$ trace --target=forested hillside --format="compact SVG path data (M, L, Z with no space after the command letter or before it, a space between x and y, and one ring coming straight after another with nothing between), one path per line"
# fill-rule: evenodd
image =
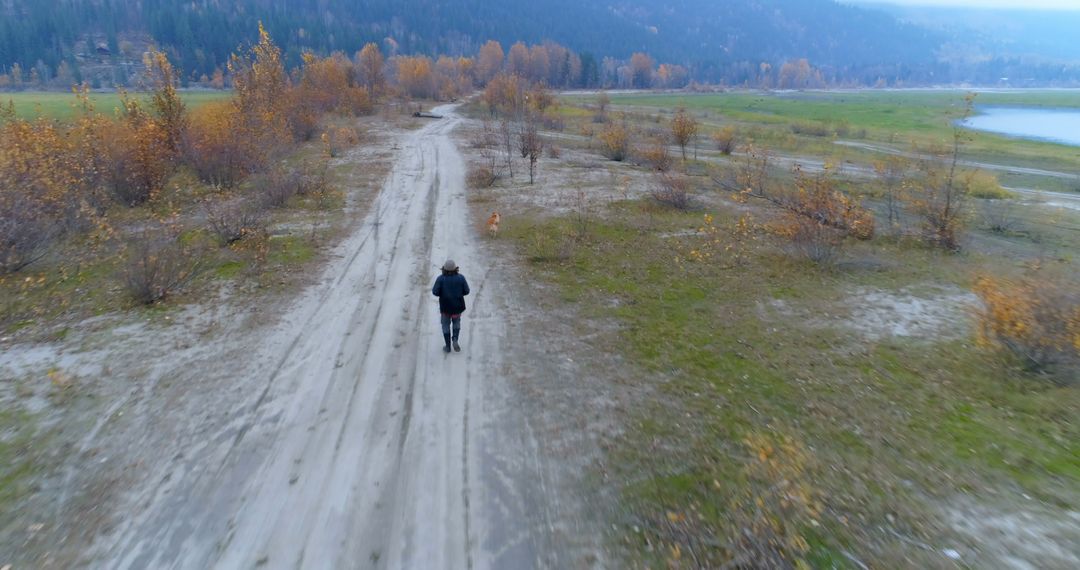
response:
M35 72L39 82L124 83L147 45L154 42L166 50L184 73L185 81L210 80L240 44L254 40L259 20L282 46L287 65L298 66L303 51L356 53L366 42L379 42L389 54L472 54L489 38L503 43L556 41L580 54L584 60L600 62L607 56L624 62L635 52L645 52L657 61L685 66L696 81L735 84L762 84L763 69L778 69L784 62L805 58L831 84L915 84L970 80L973 62L961 67L939 56L948 39L945 33L901 22L882 11L842 5L830 0L617 0L610 2L559 0L508 2L501 0L141 0L0 0L0 72L9 74L16 63L25 81ZM1048 83L1076 76L1075 69L1058 67ZM611 64L608 75L597 74L599 82L617 84Z

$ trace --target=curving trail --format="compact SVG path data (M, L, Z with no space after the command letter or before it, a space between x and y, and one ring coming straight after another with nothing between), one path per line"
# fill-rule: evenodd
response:
M465 200L464 163L448 135L459 121L451 108L443 108L446 117L408 135L382 191L361 227L345 241L319 285L310 288L247 362L230 363L235 375L249 375L251 384L261 386L248 409L238 410L230 429L205 435L205 445L192 449L168 484L144 491L137 502L143 506L120 526L96 556L106 568L522 568L563 566L552 540L556 530L557 492L527 423L516 419L503 354L513 308L475 244ZM462 330L463 353L444 355L431 283L445 257L456 259L473 288Z

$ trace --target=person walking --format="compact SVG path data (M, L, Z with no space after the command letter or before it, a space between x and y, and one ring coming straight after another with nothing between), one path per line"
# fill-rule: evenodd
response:
M439 299L442 332L445 343L444 352L449 353L452 347L454 351L460 352L461 348L458 342L461 327L460 322L461 315L466 309L464 297L468 295L470 291L466 278L460 274L459 268L453 260L447 260L442 267L442 274L437 277L431 293Z

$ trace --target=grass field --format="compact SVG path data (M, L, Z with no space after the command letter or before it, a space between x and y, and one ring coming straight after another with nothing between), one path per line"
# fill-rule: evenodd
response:
M588 343L599 354L618 353L630 365L618 371L617 390L648 392L621 417L626 428L607 449L604 476L619 482L622 491L614 538L631 552L629 567L722 567L741 555L786 549L790 568L941 568L996 567L1014 555L1039 567L1073 567L1044 553L1078 541L1080 531L1067 517L1080 508L1080 433L1075 422L1080 396L1076 383L1055 383L1025 368L1015 357L978 344L974 283L981 276L1009 279L1038 266L1069 284L1080 270L1073 252L1080 241L1080 211L1020 200L971 200L962 254L937 251L919 242L917 220L906 220L904 237L891 236L880 216L878 238L847 243L840 263L822 268L800 259L771 228L777 214L765 203L727 194L705 175L704 163L720 170L738 168L745 154L722 158L706 139L712 130L733 124L744 152L747 142L798 163L851 161L840 186L878 209L878 183L866 169L883 155L874 148L912 151L912 142L947 141L964 100L962 92L654 94L612 94L607 120L627 122L637 138L665 132L675 109L683 105L701 122L700 159L683 165L696 184L697 210L675 211L647 198L619 201L588 212L588 231L582 234L578 217L507 216L506 225L534 277L587 323L601 323L612 332ZM963 160L1080 173L1080 148L974 133L962 152ZM558 115L568 124L560 144L597 154L595 96L566 97ZM739 264L691 260L694 249L708 246L700 231L705 213L715 216L717 227L731 228L744 212L758 222L753 237L740 242L724 232L721 257L739 250ZM978 104L1080 108L1080 93L1046 92L980 94ZM1016 187L1074 191L1074 180L995 170ZM769 173L778 186L792 186L790 163L776 163ZM990 219L1000 210L1012 217L1012 230L992 232ZM1022 541L998 534L997 521L1032 534ZM612 164L627 174L648 167ZM825 136L799 125L827 125ZM836 141L867 143L860 150ZM956 551L962 563L942 554Z
M6 106L9 101L14 103L16 115L22 118L33 118L41 116L63 120L71 118L79 112L78 102L74 94L70 93L26 91L22 92L0 93L0 103ZM189 108L195 108L205 103L225 99L233 95L228 91L182 91L181 96ZM115 93L92 93L90 97L98 111L108 113L120 107L120 96Z
M612 464L628 482L623 497L629 513L622 539L654 566L685 567L671 561L681 557L707 567L719 567L730 553L722 545L761 515L778 518L777 541L799 535L810 545L804 557L813 567L856 568L843 555L847 551L872 567L937 567L940 556L910 548L895 536L932 544L965 544L944 521L965 495L991 497L995 509L1002 490L1013 489L1066 509L1080 508L1080 433L1071 418L1080 405L1080 391L1034 380L999 354L976 349L968 333L938 337L866 337L853 325L876 311L877 296L968 291L978 271L1012 271L1007 265L982 255L957 256L921 248L881 243L860 245L848 258L874 261L839 271L822 270L788 256L771 236L759 235L742 266L727 270L714 263L675 262L696 246L695 237L679 238L701 225L701 212L679 213L642 201L616 205L596 219L565 262L533 262L540 278L554 284L560 298L576 307L584 319L618 323L618 334L596 350L621 351L659 396L630 415L628 431L612 451ZM571 221L556 220L521 227L518 236L527 252L534 233L567 235ZM770 494L783 483L809 496L806 508Z
M966 91L956 90L913 91L817 92L735 92L712 94L617 94L611 96L612 109L665 115L683 106L700 118L707 131L731 123L745 135L780 151L806 151L820 155L870 158L866 152L830 149L833 139L859 140L887 144L899 149L908 149L913 144L924 145L948 143L952 132L951 123L963 114ZM1012 138L987 133L971 132L965 150L967 158L1029 167L1080 172L1080 149L1066 145ZM979 105L1009 105L1046 108L1080 108L1080 91L1034 91L980 92L975 99L976 113ZM596 96L569 96L563 99L573 105L592 105ZM807 132L822 131L816 136Z

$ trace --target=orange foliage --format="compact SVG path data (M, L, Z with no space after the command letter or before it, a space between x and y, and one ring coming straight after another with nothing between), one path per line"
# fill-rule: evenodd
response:
M409 96L419 98L431 98L434 94L434 77L431 59L425 56L398 56L393 60L397 70L397 80L399 85Z
M1050 279L1037 274L1013 281L984 276L978 279L974 288L982 303L979 313L978 341L983 346L1004 348L1023 359L1028 366L1036 370L1053 372L1080 366L1080 294L1067 279Z

